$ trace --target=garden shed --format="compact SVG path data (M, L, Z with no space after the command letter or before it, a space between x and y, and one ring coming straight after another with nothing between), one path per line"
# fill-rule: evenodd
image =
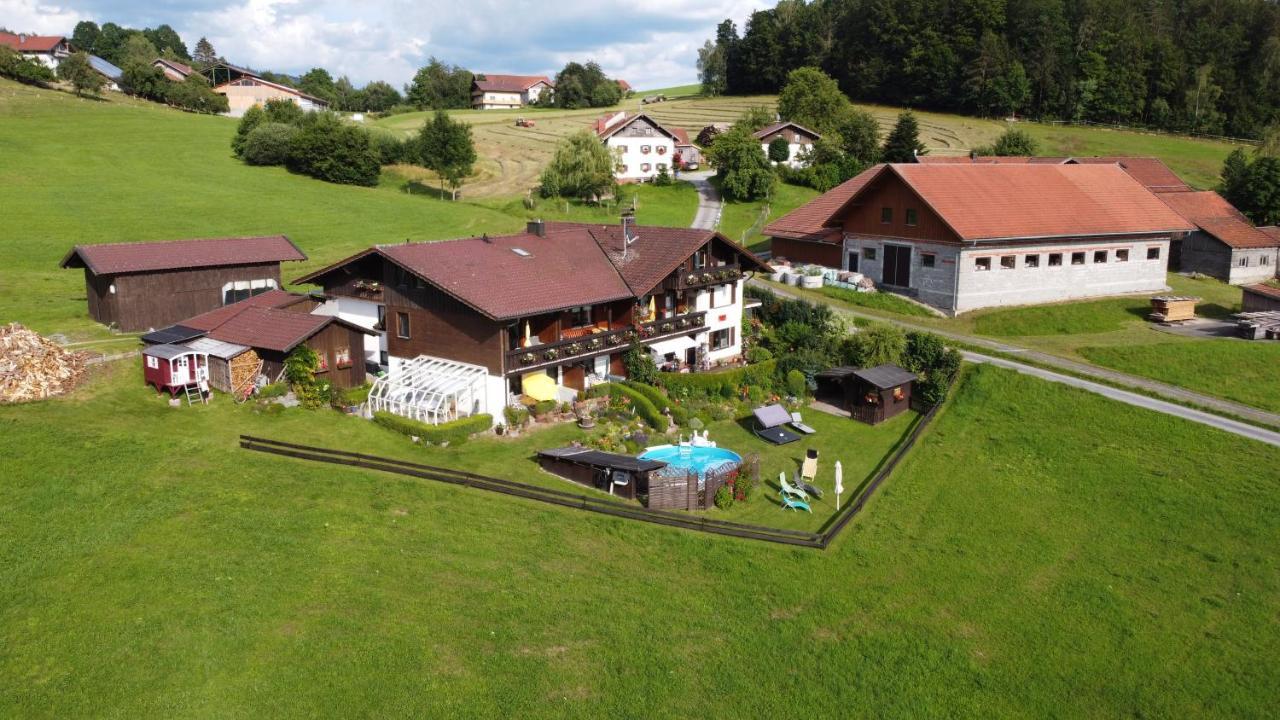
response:
M815 374L815 380L817 384L816 399L850 413L853 418L872 425L880 423L905 411L910 407L911 394L916 375L896 365L884 364L872 368L860 369L848 366L837 367Z
M398 371L375 380L368 396L370 411L383 411L428 423L436 424L487 411L485 400L487 369L481 366L422 355L406 362Z
M227 393L232 393L252 384L262 368L264 362L251 347L204 337L185 342L186 347L208 354L209 386Z
M628 499L636 499L640 495L648 495L650 480L654 473L666 467L668 463L599 451L588 448L571 446L538 452L539 465L546 471L576 483Z

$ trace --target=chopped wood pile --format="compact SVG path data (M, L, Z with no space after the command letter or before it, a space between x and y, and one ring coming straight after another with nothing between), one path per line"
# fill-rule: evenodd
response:
M13 403L31 401L64 394L72 390L84 375L88 354L70 351L17 323L0 327L0 403Z

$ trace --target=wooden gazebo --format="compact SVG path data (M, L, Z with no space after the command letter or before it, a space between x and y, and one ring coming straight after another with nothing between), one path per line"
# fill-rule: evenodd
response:
M871 368L861 369L848 366L837 367L815 374L817 386L816 399L835 406L850 413L853 418L872 425L885 421L907 410L910 406L911 394L916 375L896 365L886 364Z

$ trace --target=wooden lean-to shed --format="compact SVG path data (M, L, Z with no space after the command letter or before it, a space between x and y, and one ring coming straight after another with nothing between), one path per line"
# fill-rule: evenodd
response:
M205 337L186 342L187 347L206 353L208 357L209 377L210 386L223 392L230 393L244 392L245 388L252 385L263 366L263 361L254 349L246 346Z
M871 368L861 369L845 366L830 369L816 374L815 379L817 384L816 399L849 412L852 418L873 425L891 418L909 409L912 389L917 376L896 365L886 364Z

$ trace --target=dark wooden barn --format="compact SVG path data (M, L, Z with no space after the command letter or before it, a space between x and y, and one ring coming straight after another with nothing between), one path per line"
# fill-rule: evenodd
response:
M827 403L847 412L855 419L874 425L891 418L909 409L913 384L917 376L896 365L886 364L871 368L861 369L845 366L830 369L814 375L817 386L815 396L818 401Z
M280 262L305 260L306 256L284 235L273 236L137 243L116 243L74 246L61 261L61 268L83 268L89 315L99 322L129 332L160 328L189 317L280 287Z
M576 483L628 499L636 499L638 495L648 495L649 483L652 473L666 467L666 463L652 460L644 460L629 456L603 452L581 447L567 447L538 451L538 462L544 470Z

